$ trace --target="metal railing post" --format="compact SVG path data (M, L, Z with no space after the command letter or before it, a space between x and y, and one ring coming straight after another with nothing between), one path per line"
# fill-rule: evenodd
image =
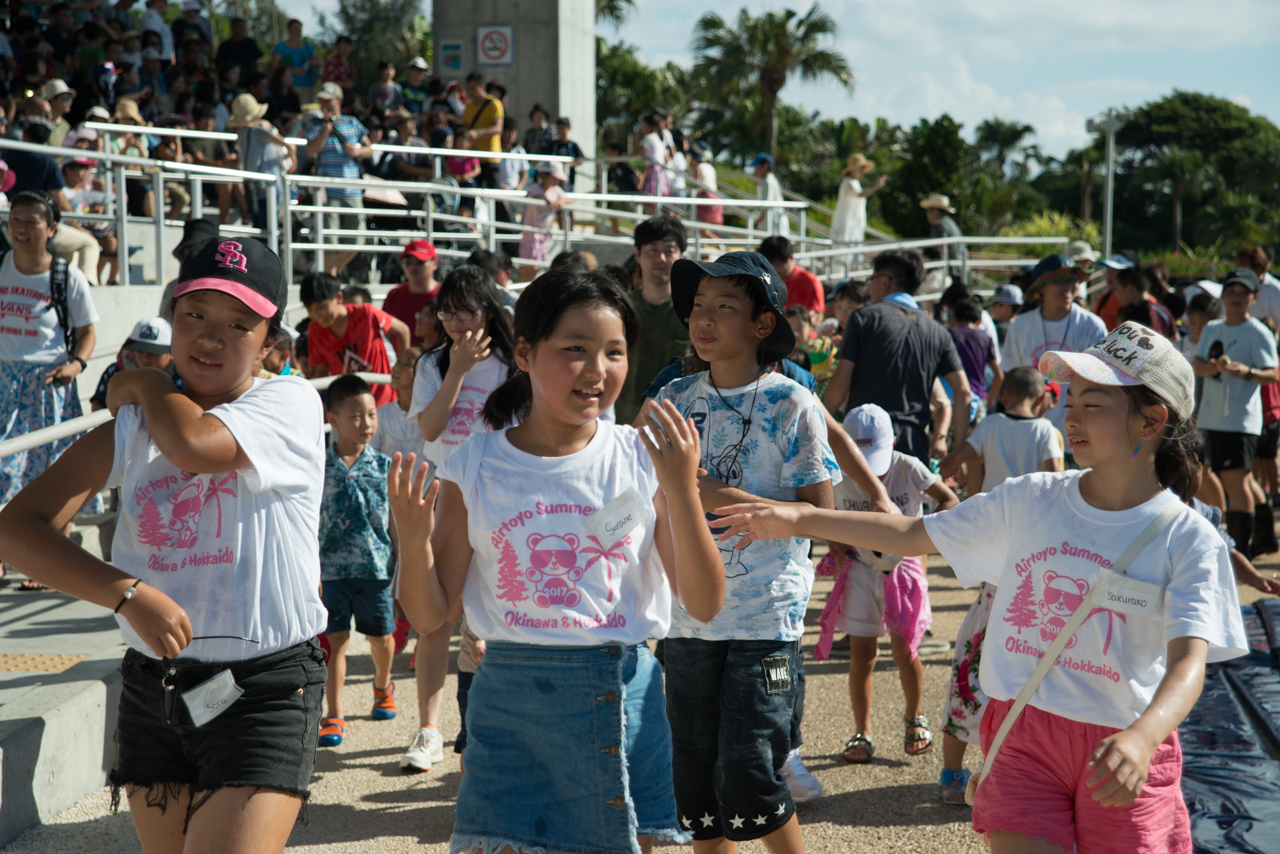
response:
M324 214L321 212L314 212L313 217L314 223L312 231L313 235L313 241L319 248L315 252L315 267L313 271L325 272L325 251L323 247L324 243ZM319 195L313 192L312 196L313 200ZM326 203L328 200L326 193Z
M433 217L434 211L434 201L429 192L426 199L426 239L434 244L434 235L433 231L434 225L434 221Z
M267 219L268 245L272 252L279 255L279 236L280 232L279 213L278 187L273 184L268 186L267 199Z
M498 224L497 211L498 200L494 198L488 198L487 202L489 222L488 225L488 251L492 252L496 252L497 248L497 226Z
M570 215L569 211L561 211L561 224L564 231L564 250L566 253L572 251L571 246L571 238Z
M807 219L807 208L802 208L799 212L799 235L800 251L805 251L806 245Z
M162 171L152 172L152 181L154 212L154 238L156 242L155 251L155 283L161 287L165 284L164 251L164 179Z
M191 219L200 219L204 217L203 186L203 180L197 175L192 174L189 184L191 191Z
M130 285L129 252L128 246L127 219L128 215L127 204L127 196L125 196L126 202L115 205L117 241L117 282L124 287ZM114 167L115 179L115 184L120 194L125 195L126 184L124 164L120 164Z
M291 286L294 282L294 267L292 255L292 217L289 207L291 192L289 184L289 177L287 173L283 178L283 209L281 213L283 236L283 251L280 257L283 264L287 283ZM269 193L275 194L277 190L277 184L271 184L269 188Z

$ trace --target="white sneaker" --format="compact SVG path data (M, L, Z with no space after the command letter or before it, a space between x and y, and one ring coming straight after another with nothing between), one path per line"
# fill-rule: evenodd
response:
M443 761L444 757L443 746L443 738L438 729L431 727L422 727L417 732L409 748L400 760L399 767L406 773L419 773L431 770L434 764Z
M781 771L795 803L801 803L821 798L824 791L822 785L805 767L798 748L789 753Z

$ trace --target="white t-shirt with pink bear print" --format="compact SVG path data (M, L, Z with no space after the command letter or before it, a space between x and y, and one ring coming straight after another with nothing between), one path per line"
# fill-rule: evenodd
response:
M1085 503L1079 489L1081 471L1031 474L1006 481L948 511L924 517L926 531L965 587L985 581L998 587L983 648L980 682L991 699L1010 700L1018 694L1063 625L1108 568L1170 503L1179 500L1168 490L1138 507L1123 511L1104 511ZM1208 662L1218 662L1246 654L1247 646L1229 554L1217 530L1189 507L1132 561L1125 574L1163 589L1151 618L1094 608L1031 699L1031 705L1075 721L1125 729L1147 708L1165 672L1167 642L1178 637L1199 637L1209 642Z
M633 644L665 636L671 623L672 594L654 544L655 514L652 501L658 487L657 476L637 430L599 420L595 435L582 451L563 457L539 457L516 449L507 438L507 430L474 434L439 465L438 478L458 484L468 511L469 540L474 552L462 594L467 620L473 632L484 640L551 645ZM605 542L591 524L593 514L633 488L643 517L616 540Z
M495 353L473 366L466 374L444 431L435 441L424 442L422 454L434 465L439 465L475 431L487 432L488 428L482 417L484 407L490 394L509 377L510 369ZM412 399L408 412L409 417L416 420L439 392L442 385L439 361L443 351L434 351L420 358L416 371Z

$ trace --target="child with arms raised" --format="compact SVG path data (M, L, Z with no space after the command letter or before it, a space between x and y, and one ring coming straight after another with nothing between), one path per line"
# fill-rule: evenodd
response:
M378 412L371 387L359 376L343 375L329 387L326 397L326 419L332 426L332 437L326 456L324 495L320 523L321 597L328 612L327 635L330 648L326 692L328 716L321 723L318 746L340 745L346 733L342 699L346 670L346 655L353 615L356 631L367 636L375 669L371 717L375 720L391 720L397 713L391 676L395 624L391 588L392 537L389 526L386 481L391 459L369 445L377 430Z
M1018 852L1191 852L1189 818L1180 792L1181 754L1175 729L1200 695L1205 664L1244 655L1247 645L1226 545L1209 523L1181 503L1196 487L1192 373L1186 361L1161 334L1126 322L1083 353L1049 351L1040 361L1044 374L1069 383L1064 420L1069 449L1085 470L1026 475L924 520L792 506L742 505L724 508L729 535L748 543L759 537L816 536L895 553L941 552L964 584L997 584L979 678L991 701L980 727L985 769L970 782L975 830L987 836L995 854Z
M498 290L488 273L476 265L464 264L450 271L439 290L435 303L441 332L438 342L418 361L408 415L415 420L423 443L420 457L432 466L432 474L475 430L488 431L481 414L491 393L506 381L513 370L513 338ZM426 772L443 759L443 737L439 729L439 717L449 663L449 644L457 614L433 632L421 635L414 662L418 688L420 728L399 764L406 773Z
M966 462L969 474L968 491L969 498L989 491L1009 479L1036 472L1059 472L1063 470L1063 447L1057 431L1048 420L1034 413L1045 397L1045 378L1034 368L1022 366L1008 372L998 394L1004 411L989 415L971 432L964 445L942 461L940 475L949 477ZM978 727L989 701L977 678L982 662L982 648L996 591L994 583L981 582L976 600L967 612L955 643L955 664L948 694L947 716L944 727L943 764L939 785L941 801L951 805L964 805L964 794L971 773L963 767L967 744L978 744Z
M467 713L466 771L459 789L452 849L461 852L537 849L607 854L649 850L654 836L680 838L672 786L671 735L664 709L661 671L644 640L667 634L673 598L702 622L714 618L723 601L724 575L716 546L698 509L698 433L669 406L652 411L650 433L599 420L620 392L639 325L630 301L606 272L565 270L544 274L520 294L514 323L516 373L488 398L484 420L496 433L477 431L439 466L439 481L423 495L427 466L393 465L390 484L401 549L400 602L419 632L431 632L451 617L460 600L473 632L488 646L473 680Z
M837 548L839 568L834 589L819 620L822 632L814 654L819 661L827 657L836 628L849 634L851 647L849 692L857 729L843 749L844 760L857 764L870 763L876 749L870 733L872 678L880 638L888 632L893 659L899 673L905 701L903 750L909 755L921 754L932 746L932 734L922 706L923 666L917 651L932 620L924 563L919 557L884 554L866 550ZM895 433L890 415L879 406L868 404L853 409L845 418L844 429L864 453L872 472L882 481L890 497L906 517L922 516L925 498L935 499L941 512L958 504L957 496L930 469L914 457L894 451ZM871 509L872 496L849 477L834 488L837 509L865 511Z
M742 841L763 838L772 851L803 851L795 806L782 769L792 751L793 714L798 698L799 642L814 575L807 541L796 539L741 551L724 545L725 609L708 623L676 606L665 650L668 708L674 736L676 795L683 826L694 833L694 850L700 854ZM658 406L670 402L697 426L702 442L701 506L705 512L735 501L762 499L782 505L833 507L832 486L841 476L827 441L823 413L814 395L778 373L766 373L763 367L793 352L795 336L783 313L787 291L773 266L758 252L730 252L713 264L679 260L672 267L672 301L678 317L685 321L696 354L711 364L708 371L671 381L657 396Z
M280 852L309 791L325 676L316 636L326 624L319 593L318 529L324 470L321 400L301 378L255 379L254 366L275 344L288 294L283 268L275 255L257 240L214 239L185 258L173 293L171 355L184 384L179 390L168 373L150 367L120 372L108 384L107 406L117 417L80 440L0 513L0 552L31 578L115 611L126 643L112 788L124 789L144 851L178 851L187 843L225 852ZM59 535L60 528L103 486L121 487L120 516L112 548L114 567L101 562Z

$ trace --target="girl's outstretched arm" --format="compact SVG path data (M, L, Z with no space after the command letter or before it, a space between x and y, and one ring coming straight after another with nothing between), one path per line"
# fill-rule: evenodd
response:
M72 445L65 453L0 511L0 553L5 561L33 579L75 597L114 610L137 579L87 553L60 533L86 501L105 486L113 464L115 421L100 426ZM191 642L192 630L187 613L165 594L146 584L138 584L135 598L120 606L119 611L157 656L175 657Z
M463 584L473 554L468 535L467 511L457 484L437 480L423 495L428 465L424 462L415 467L416 455L410 454L406 460L396 453L388 474L389 499L398 539L397 550L399 562L398 598L409 622L423 635L433 631L445 622L460 599Z
M1097 769L1085 783L1090 787L1098 787L1092 798L1105 806L1124 806L1134 801L1141 793L1148 778L1150 761L1155 751L1186 716L1201 694L1208 648L1207 640L1193 637L1180 637L1170 641L1167 647L1167 670L1151 702L1139 718L1127 728L1100 741L1089 759L1088 767Z
M724 584L724 566L718 549L703 515L698 488L699 436L691 420L683 420L670 401L647 408L647 417L653 428L639 432L653 461L660 486L654 502L657 518L655 541L677 599L690 615L702 622L708 622L718 614L723 604Z
M715 513L724 516L715 524L729 528L718 537L721 542L739 534L744 535L735 548L741 550L755 540L796 537L831 541L898 555L925 555L938 551L925 529L922 517L893 516L881 513L821 509L804 503L796 503L777 505L756 503L734 505L715 509Z

